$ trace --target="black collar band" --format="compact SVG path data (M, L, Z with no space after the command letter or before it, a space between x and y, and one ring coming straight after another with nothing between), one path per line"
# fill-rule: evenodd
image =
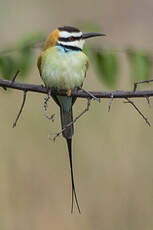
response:
M82 49L78 47L66 45L60 44L56 45L58 46L62 46L65 50L67 53L67 49L75 51L82 51Z

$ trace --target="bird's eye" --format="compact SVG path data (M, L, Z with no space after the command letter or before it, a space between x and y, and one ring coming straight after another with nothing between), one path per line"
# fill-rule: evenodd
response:
M72 37L69 37L69 41L74 41L74 37L70 36Z

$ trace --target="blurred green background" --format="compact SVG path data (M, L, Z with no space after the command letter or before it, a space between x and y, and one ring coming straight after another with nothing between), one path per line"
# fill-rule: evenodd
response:
M0 101L1 109L0 114L1 124L0 141L0 229L10 230L25 229L37 230L42 229L73 229L138 230L149 230L153 228L153 142L152 138L153 128L149 128L133 108L127 104L123 104L123 100L114 100L110 113L107 112L109 100L102 100L100 104L93 101L89 112L76 123L73 141L73 153L76 187L82 212L80 216L75 209L74 215L70 215L71 199L71 189L70 174L67 150L65 140L61 137L54 143L48 139L48 134L52 135L60 130L59 110L53 101L49 102L49 111L57 115L54 123L49 122L43 115L43 95L28 93L26 104L16 128L12 130L12 124L18 112L22 99L22 93L15 90L6 92L1 88ZM28 34L35 32L47 34L60 25L70 25L74 26L82 21L92 22L101 26L108 37L88 41L90 45L98 45L109 50L113 50L115 54L119 56L120 66L119 80L114 89L121 89L128 90L132 88L131 78L133 69L131 70L126 51L130 46L153 54L153 33L152 28L153 14L153 2L149 0L122 1L118 0L72 1L68 0L56 1L29 0L25 1L21 0L0 0L0 29L1 33L0 46L1 50L7 49ZM97 76L91 64L84 86L87 90L110 90ZM36 65L37 58L41 50L37 49L31 61L32 68L24 82L42 84ZM144 99L134 99L135 102L153 124L153 109L149 107ZM87 101L79 98L74 106L74 116L81 112ZM150 71L150 79L153 74ZM23 81L19 76L18 80Z

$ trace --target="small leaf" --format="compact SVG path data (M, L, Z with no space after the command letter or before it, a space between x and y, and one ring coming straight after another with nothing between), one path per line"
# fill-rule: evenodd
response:
M8 56L0 56L0 70L3 75L4 78L9 80L12 79L12 78L14 74L17 69L16 63L15 63L14 59L10 56L6 55Z
M119 72L119 67L118 58L116 54L112 52L104 51L100 51L96 49L95 51L94 49L95 65L96 69L98 73L100 80L102 80L107 86L112 88L113 87L116 85L118 79L117 76Z
M146 52L140 51L138 50L128 49L127 52L130 63L131 69L131 74L132 82L135 82L143 80L147 80L151 78L152 76L151 74L152 70L152 66L153 64L151 55Z

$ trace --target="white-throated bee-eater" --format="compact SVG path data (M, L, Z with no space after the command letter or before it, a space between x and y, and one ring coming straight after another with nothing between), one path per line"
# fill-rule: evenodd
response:
M64 26L57 29L50 33L45 45L44 49L38 59L38 68L42 79L45 85L48 89L67 90L67 96L59 96L55 95L51 96L60 108L61 122L62 129L66 128L62 133L63 137L66 139L69 153L70 167L71 171L72 191L72 207L71 212L73 212L73 201L75 197L75 199L78 210L80 213L80 209L75 189L72 162L72 137L74 132L74 128L72 123L69 127L68 125L73 121L72 107L75 101L76 101L76 97L71 97L71 90L77 89L78 87L82 87L84 80L86 76L86 72L88 68L88 59L83 50L83 46L86 39L93 37L100 36L104 36L104 34L98 33L82 33L79 29L69 26Z

